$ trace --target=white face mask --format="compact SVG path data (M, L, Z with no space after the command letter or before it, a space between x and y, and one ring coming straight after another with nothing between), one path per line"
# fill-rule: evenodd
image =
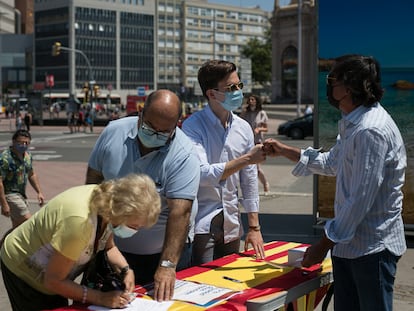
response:
M131 237L138 232L138 230L130 228L130 227L123 225L119 225L114 228L111 223L110 225L109 223L110 228L115 236L119 237L120 238L127 238Z

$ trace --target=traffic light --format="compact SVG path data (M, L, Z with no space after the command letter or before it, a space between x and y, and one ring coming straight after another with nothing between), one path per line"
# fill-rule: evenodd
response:
M53 46L52 47L52 56L58 56L60 54L61 50L61 43L59 42L55 42Z
M94 85L93 87L94 97L97 98L99 96L100 92L100 87L98 85Z
M84 97L84 103L88 103L89 101L89 84L87 83L85 83L83 87Z

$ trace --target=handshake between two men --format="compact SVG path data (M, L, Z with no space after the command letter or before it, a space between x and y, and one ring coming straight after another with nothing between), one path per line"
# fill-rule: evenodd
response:
M255 158L256 161L251 161L254 163L259 163L265 160L267 156L275 157L278 156L283 156L291 160L291 161L298 162L300 158L301 151L299 148L287 145L283 143L278 140L271 138L265 140L262 144L258 144L249 152L250 156Z

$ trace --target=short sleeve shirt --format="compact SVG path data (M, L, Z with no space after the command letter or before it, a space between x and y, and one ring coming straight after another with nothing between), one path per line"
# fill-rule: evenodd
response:
M102 173L105 179L119 178L132 173L140 173L149 175L155 182L158 191L161 197L161 213L157 222L153 227L146 229L140 229L138 233L130 238L119 239L115 237L115 242L120 250L135 254L143 255L160 253L162 250L169 211L166 199L183 199L194 200L190 228L190 239L194 236L193 228L195 215L197 211L197 194L200 177L200 168L197 156L194 152L191 141L178 127L171 143L141 157L137 141L138 117L125 117L111 122L101 134L96 143L89 160L89 167Z
M14 193L19 193L26 197L25 191L28 177L33 168L32 167L32 156L30 153L26 152L22 160L14 153L10 147L2 152L0 156L0 172L4 188L5 194Z
M9 234L6 239L1 250L1 259L11 272L34 288L46 294L52 294L43 286L44 274L51 254L55 251L75 262L74 267L67 278L74 279L80 274L82 268L90 259L93 253L93 246L95 238L96 215L91 215L89 211L89 199L96 185L85 185L69 189L55 197L29 219Z

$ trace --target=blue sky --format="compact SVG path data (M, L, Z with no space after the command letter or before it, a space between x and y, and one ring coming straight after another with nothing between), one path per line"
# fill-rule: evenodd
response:
M236 6L249 7L254 7L258 5L259 5L261 9L268 11L273 11L274 1L275 0L208 0L208 2L213 3L217 3ZM285 1L287 0L283 0L281 1Z

